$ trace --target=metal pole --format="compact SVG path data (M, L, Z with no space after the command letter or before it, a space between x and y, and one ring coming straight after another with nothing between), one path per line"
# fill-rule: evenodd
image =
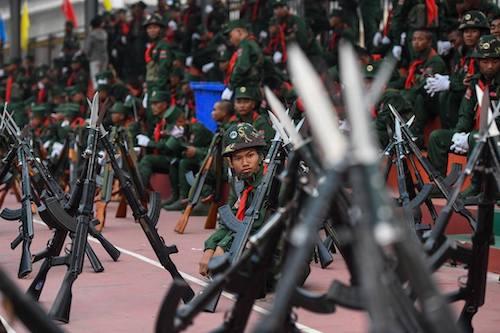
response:
M21 57L21 48L20 41L21 37L20 32L21 8L21 0L10 0L10 54L11 58Z
M90 29L90 21L97 15L98 11L98 1L96 0L85 0L84 4L84 8L85 20L84 18L85 24L85 32L86 36L89 33Z

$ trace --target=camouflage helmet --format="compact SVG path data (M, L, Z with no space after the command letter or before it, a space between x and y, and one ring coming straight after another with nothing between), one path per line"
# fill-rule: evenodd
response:
M264 139L259 133L251 124L247 123L241 123L232 126L228 129L224 137L224 145L223 156L227 156L239 150L249 148L259 148L267 146Z
M488 58L500 58L500 42L495 36L491 35L485 35L480 38L477 49L472 53L471 57L483 59Z
M162 17L158 14L155 13L155 14L150 15L146 21L143 26L146 28L150 25L154 25L153 24L157 25L161 27L165 27L165 24Z
M475 10L472 10L465 13L462 18L458 29L460 30L464 30L470 28L483 29L488 30L489 28L488 20L486 16L483 12Z

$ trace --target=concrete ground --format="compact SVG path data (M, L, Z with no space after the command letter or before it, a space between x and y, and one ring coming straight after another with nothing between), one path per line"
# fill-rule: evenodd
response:
M132 220L130 209L127 218L115 219L116 204L112 203L108 209L108 217L103 234L123 252L118 262L113 262L97 242L91 238L90 242L104 265L105 271L101 273L94 273L86 260L83 272L74 285L70 323L62 326L67 332L153 332L159 306L171 282L171 277L160 265L139 225ZM167 244L176 244L180 252L171 257L194 290L199 291L206 281L197 273L198 261L201 256L203 243L210 232L203 229L204 217L192 217L184 235L178 235L172 231L181 213L162 211L158 226L160 235L164 238ZM367 319L364 313L344 309L339 307L333 315L318 315L301 310L297 310L298 320L303 332L367 332ZM475 317L474 322L476 332L487 333L495 333L499 331L500 323L500 285L498 275L490 274L488 279L486 303ZM1 220L0 225L0 265L7 271L22 290L26 290L34 276L20 280L16 278L20 255L20 249L10 250L10 243L16 235L19 223ZM333 279L348 281L348 274L342 259L336 255L334 263L327 270L322 270L317 264L313 264L312 272L306 283L306 288L317 292L326 290ZM215 314L202 313L186 332L207 332L222 322L225 311L229 309L232 303L229 295L224 295ZM40 300L43 307L48 310L56 294L66 270L66 267L58 267L51 270ZM436 274L440 287L444 290L454 290L457 286L457 279L466 274L464 269L446 266ZM31 248L33 253L44 248L52 233L35 214L35 237ZM270 306L272 299L272 294L265 299L257 302L250 321L250 328ZM13 196L9 195L3 207L18 208ZM27 331L20 323L14 323L13 327L18 333ZM40 262L33 265L33 275L39 270ZM4 310L0 308L0 315L5 316Z

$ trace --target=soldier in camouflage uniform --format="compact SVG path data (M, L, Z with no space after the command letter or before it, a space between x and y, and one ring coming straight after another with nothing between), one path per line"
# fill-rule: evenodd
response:
M184 110L176 106L171 106L165 115L165 119L167 124L167 130L170 136L165 144L169 156L174 160L170 164L169 176L173 194L178 196L177 200L168 205L163 205L166 210L182 210L187 204L187 199L190 186L187 182L186 175L191 170L195 175L207 153L213 136L212 132L199 122L191 122L186 117Z
M258 186L262 179L264 171L263 162L266 144L263 138L252 125L245 123L230 126L224 137L224 147L223 156L228 157L230 165L233 170L236 177L245 183L240 193L231 193L228 202L236 217L241 220L243 219L245 210L251 202L254 191ZM208 275L208 262L214 256L218 256L223 254L229 250L233 239L233 232L224 226L220 224L218 228L205 242L204 247L204 252L199 264L199 273L204 276ZM257 231L262 225L266 217L264 206L259 215L259 219L254 222L252 232Z
M441 175L445 175L447 166L448 156L448 151L454 151L455 153L464 154L470 151L475 143L474 134L479 128L479 117L480 113L479 100L476 94L476 87L478 87L483 91L487 87L490 94L490 100L498 100L498 95L500 92L500 41L491 35L481 36L477 50L471 55L479 62L479 72L471 78L470 84L466 91L458 112L458 121L456 125L453 129L442 129L431 132L429 144L429 157L430 161ZM473 179L472 186L468 189L467 194L473 194L479 191L478 182Z

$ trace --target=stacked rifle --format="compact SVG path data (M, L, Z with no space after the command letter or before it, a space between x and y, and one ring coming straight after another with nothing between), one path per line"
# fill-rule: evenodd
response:
M99 109L99 101L97 93L90 104L91 113L89 125L87 129L87 143L80 158L83 164L77 166L81 173L72 186L70 193L66 193L44 163L34 154L30 142L27 128L22 131L17 127L6 107L2 115L1 127L3 140L6 144L8 152L2 163L1 173L4 179L15 179L17 173L21 185L20 198L22 207L18 209L5 208L0 214L3 219L14 221L20 220L19 234L11 245L12 249L22 243L22 253L18 275L21 279L31 273L35 262L43 261L27 292L35 300L39 299L51 268L62 265L67 267L66 273L49 313L52 319L67 323L70 318L73 285L82 271L85 257L87 257L95 272L102 272L104 268L87 240L89 235L95 237L114 261L118 260L120 253L96 228L98 222L94 217L94 202L98 186L96 180L99 168L98 157L99 148L104 149L108 154L111 167L132 210L135 219L141 226L160 262L174 279L183 279L169 255L177 252L175 245L167 246L155 227L159 218L159 194L155 192L141 192L140 184L135 183L133 177L118 165L114 146L109 142L108 135L101 124L105 112ZM32 255L30 247L34 234L32 205L36 207L39 217L55 233L43 251ZM67 236L72 242L70 248L64 249ZM192 298L193 292L184 298L186 302ZM145 207L144 201L149 201L149 207Z
M185 331L201 311L213 311L221 292L225 290L235 296L235 303L225 316L224 322L212 332L244 332L253 305L265 292L266 281L279 270L279 280L271 309L254 328L254 332L298 332L294 308L301 307L309 311L325 314L333 314L338 306L369 312L370 330L376 332L473 332L472 317L484 303L489 244L492 234L494 197L500 186L498 132L494 120L500 106L492 112L487 97L482 98L482 126L464 172L457 169L447 178L440 177L415 144L409 125L391 105L395 121L394 140L384 153L397 168L399 196L394 199L386 189L384 174L380 169L380 156L369 123L369 111L379 98L394 66L392 60L386 60L370 91L363 99L359 69L351 45L343 44L340 51L341 75L345 87L344 96L352 129L347 139L338 129L338 120L330 99L316 73L299 48L295 47L289 49L289 67L294 84L305 105L306 116L313 140L302 137L306 133L297 130L279 100L267 89L266 96L272 111L270 118L277 133L266 159L276 176L261 183L242 223L236 220L227 205L219 208L220 222L233 231L234 239L229 253L209 261L211 280L204 290L189 303L178 307L178 303L188 290L183 281L174 281L161 306L157 322L156 333ZM311 293L301 287L306 278L311 259L319 250L318 230L323 229L343 257L351 274L350 285L335 280L324 294ZM449 260L465 264L468 269L467 281L454 293L443 295L436 286L432 273ZM459 195L465 176L474 173L482 177L483 192L477 218L470 212ZM453 211L466 218L472 230L472 248L468 248L447 238L444 232ZM269 206L266 222L256 234L250 234L248 226L255 217L256 207ZM430 197L434 187L449 201L438 214ZM454 318L449 303L460 300L466 301L458 321ZM422 225L420 209L424 204L431 212L434 223L427 226ZM420 164L432 183L426 184L415 163ZM277 253L281 259L278 265L274 259Z

